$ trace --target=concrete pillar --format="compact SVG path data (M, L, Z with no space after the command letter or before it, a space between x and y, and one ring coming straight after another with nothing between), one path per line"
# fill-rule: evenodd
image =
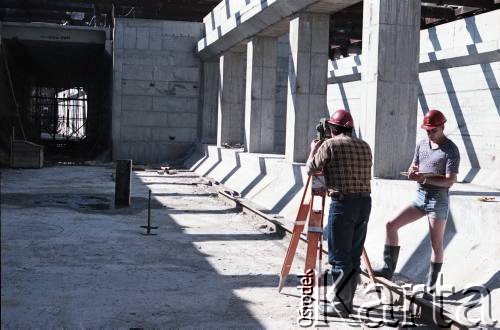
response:
M115 207L123 207L130 206L131 202L130 194L131 192L131 180L132 160L117 160L116 164L115 177Z
M287 94L287 118L285 156L289 162L306 162L309 151L310 141L315 138L316 134L315 128L320 118L328 116L328 112L326 100L329 31L329 14L318 14L304 13L290 20L290 30L289 34L290 46L289 78Z
M244 127L245 87L246 65L246 47L238 46L223 54L220 58L219 66L220 70L220 83L218 95L218 108L217 145L220 146L225 143L234 144L244 144Z
M264 153L272 153L274 150L274 136L276 104L276 81L277 59L277 38L256 37L247 43L246 89L245 102L245 143L247 152Z
M217 141L217 123L218 101L218 92L220 81L219 61L207 61L203 63L202 90L202 98L201 133L201 143L215 144Z
M416 132L419 50L420 24L420 16L421 0L365 0L363 15L363 38L362 51L363 57L361 115L358 119L360 136L369 143L374 154L373 175L379 177L399 177L399 172L407 169L411 161L415 145Z

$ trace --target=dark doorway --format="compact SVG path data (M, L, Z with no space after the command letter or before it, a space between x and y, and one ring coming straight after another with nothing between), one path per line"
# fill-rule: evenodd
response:
M68 42L39 40L23 40L15 37L2 40L2 66L0 76L10 75L10 79L3 79L2 94L8 99L0 109L1 143L6 150L5 143L11 139L14 133L16 139L24 139L44 146L46 161L78 161L99 159L110 160L111 102L111 90L112 82L111 55L106 50L104 37L102 43Z

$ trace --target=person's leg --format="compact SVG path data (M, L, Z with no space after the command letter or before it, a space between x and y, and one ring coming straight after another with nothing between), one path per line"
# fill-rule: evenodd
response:
M384 251L383 255L384 259L384 265L382 268L374 269L374 274L377 276L381 276L390 280L392 277L396 268L400 248L398 244L398 229L419 219L424 215L423 211L414 205L409 205L402 210L398 215L387 223L386 228L386 244L384 247Z
M444 237L449 208L449 198L447 190L432 191L428 195L428 215L429 229L431 241L432 253L430 266L426 284L429 292L433 292L435 284L443 263L444 255Z
M365 238L366 240L367 227L371 211L371 197L365 197L356 200L355 203L358 205L357 212L353 212L355 225L354 229L352 245L352 255L353 275L349 282L350 288L350 308L353 309L353 300L359 280L361 271L360 266L360 261L364 246Z
M444 256L444 236L446 225L446 220L429 217L428 222L429 220L429 226L431 242L432 251L431 262L438 263L442 263Z
M320 311L323 315L340 316L348 316L352 307L351 286L348 281L352 276L351 244L353 235L354 224L352 220L352 213L353 209L346 200L338 201L332 200L328 224L328 232L329 262L332 266L331 273L334 282L337 282L335 288L332 303L321 306Z
M386 245L393 246L399 246L398 230L402 227L419 219L424 216L424 212L418 208L413 205L409 205L403 209L392 219L387 222L386 227Z
M431 239L432 254L431 259L426 285L430 293L434 292L434 287L442 267L444 256L444 244L443 244L446 225L446 220L429 217L429 227Z
M351 209L346 205L345 201L338 201L332 200L328 222L328 248L329 262L334 272L340 273L340 269L344 272L349 272L352 268L351 257L351 244L354 226L351 220Z
M358 206L354 221L355 225L354 230L352 244L352 262L353 268L356 272L360 273L360 259L362 254L367 231L367 227L371 211L371 197L366 197L357 200L356 202Z

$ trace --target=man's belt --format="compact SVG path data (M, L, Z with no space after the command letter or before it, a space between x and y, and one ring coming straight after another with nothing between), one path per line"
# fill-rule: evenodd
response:
M369 192L348 193L333 192L331 194L330 192L330 197L335 200L340 200L353 199L366 197L370 197L371 193Z

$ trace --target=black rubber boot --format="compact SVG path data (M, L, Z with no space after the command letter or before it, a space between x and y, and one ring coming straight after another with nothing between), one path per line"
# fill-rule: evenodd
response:
M437 263L431 262L431 263L427 279L426 287L429 292L433 292L435 288L434 287L438 277L439 272L440 272L442 267L442 263Z
M385 278L391 280L394 273L396 267L400 249L400 246L396 246L384 245L384 265L382 268L373 270L375 276L380 276Z
M348 317L353 311L353 299L355 291L359 278L359 274L354 274L349 280L342 288L339 292L334 292L334 297L331 303L323 304L319 306L319 311L321 315L336 317ZM335 283L335 277L334 280Z

